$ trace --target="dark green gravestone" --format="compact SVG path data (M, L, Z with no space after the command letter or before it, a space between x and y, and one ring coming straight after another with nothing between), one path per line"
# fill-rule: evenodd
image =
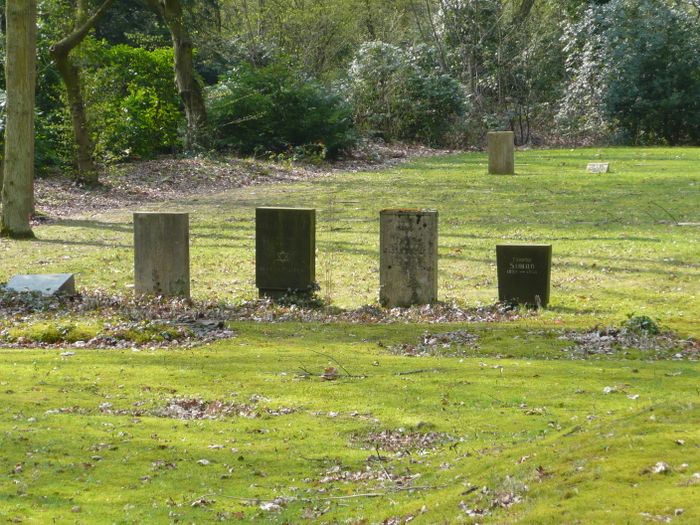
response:
M290 293L297 294L311 294L315 289L315 231L316 209L256 207L256 283L261 297L280 297Z
M498 245L496 249L497 253L497 263L499 302L523 304L528 306L545 307L549 304L552 245Z

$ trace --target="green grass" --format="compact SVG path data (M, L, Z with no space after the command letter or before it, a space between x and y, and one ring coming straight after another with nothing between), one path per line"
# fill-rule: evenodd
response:
M645 315L683 335L700 336L700 227L678 223L700 223L700 149L610 149L519 152L517 177L488 176L483 153L423 160L385 172L345 174L303 183L243 188L220 195L151 207L191 211L193 292L198 299L240 300L254 298L254 207L260 205L315 206L319 214L317 277L336 305L347 308L375 302L378 288L378 211L385 206L433 207L440 211L440 298L472 306L496 301L495 244L503 242L550 242L554 245L552 307L539 315L511 323L462 325L233 324L237 337L195 349L140 350L72 350L76 355L61 357L62 350L0 350L0 519L28 523L203 523L215 521L293 523L375 523L414 516L412 523L639 523L672 517L673 523L700 523L700 432L699 363L634 349L577 360L565 351L560 331L621 324L629 314ZM78 285L129 294L132 275L130 211L119 210L96 217L68 220L36 228L37 241L0 241L0 282L19 272L78 272ZM0 326L37 342L60 334L76 341L100 330L101 320L94 315L77 318L61 314L0 321ZM180 397L251 405L261 410L262 417L185 421L157 416L169 400ZM422 333L466 329L479 338L461 357L406 357L391 354L388 346L419 341ZM401 429L417 433L437 432L450 436L432 449L401 454L379 449L384 462L369 461L378 451L361 443L370 432ZM320 482L337 471L370 472L370 480ZM612 174L586 175L587 161L611 161ZM259 505L282 496L289 500L282 510L265 512ZM329 365L340 369L339 379L325 382L320 376ZM389 481L386 476L420 475L408 486ZM292 414L271 416L264 409L295 408ZM669 465L666 473L650 472L659 461ZM488 516L468 516L476 509L488 509ZM192 506L202 497L210 503Z
M547 339L527 342L514 359L472 358L407 358L390 355L376 344L417 337L427 326L266 325L239 324L237 339L194 350L141 351L77 351L73 357L61 358L58 351L7 350L1 354L3 403L0 409L0 464L7 475L0 482L0 518L22 517L27 522L150 523L215 521L217 515L255 522L297 523L309 508L329 509L319 521L377 523L386 518L415 515L418 523L490 522L495 523L637 523L641 512L669 516L682 507L686 512L673 523L696 523L700 518L700 485L688 484L700 467L699 371L696 363L613 360L577 361L547 360L540 347ZM295 414L254 419L231 417L213 421L183 421L147 415L175 396L248 403L252 396L264 396L261 406L296 408ZM400 456L383 450L384 467L366 460L377 451L359 446L355 438L371 431L399 428L446 433L455 440L426 453ZM419 475L412 486L429 487L411 493L383 480L320 483L336 465L347 471ZM472 521L461 508L488 508L496 497L513 493L523 501ZM268 512L236 498L271 500L281 496L298 498L280 512ZM341 363L354 376L323 382L318 376L332 361L326 354ZM111 410L143 410L146 416L104 415L99 407L111 402ZM500 340L517 341L517 328L500 327ZM646 471L659 462L667 462L671 471L659 475ZM204 495L213 504L194 508L191 503ZM368 493L385 496L323 500ZM302 377L302 368L313 376Z

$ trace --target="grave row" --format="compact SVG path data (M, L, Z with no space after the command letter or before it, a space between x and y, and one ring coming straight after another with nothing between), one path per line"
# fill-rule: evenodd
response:
M380 303L387 307L402 307L435 303L438 297L438 212L433 210L387 209L380 212ZM288 295L311 295L315 289L316 209L260 207L256 209L256 284L261 297L279 298ZM137 212L134 216L134 288L136 294L190 297L189 213ZM499 298L501 302L517 303L532 306L545 306L549 303L552 245L497 245L496 251ZM45 276L14 276L6 288L18 291L37 291L47 295L55 293L75 293L75 284L71 273Z

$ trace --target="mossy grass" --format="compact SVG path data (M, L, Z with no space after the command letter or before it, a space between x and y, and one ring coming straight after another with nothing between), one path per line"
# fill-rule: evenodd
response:
M700 469L697 452L700 442L697 363L619 359L585 360L548 359L546 337L518 343L519 328L502 325L487 347L506 341L513 358L404 357L393 355L380 345L414 339L430 326L372 326L302 323L265 324L237 323L237 338L191 350L76 350L72 357L62 357L59 350L6 350L1 352L3 402L0 417L3 444L0 465L8 475L0 483L0 518L30 522L62 521L103 522L210 522L218 518L241 522L295 523L314 514L319 522L374 522L412 515L417 523L560 523L565 522L608 523L638 520L642 511L653 516L673 516L677 508L685 511L673 523L698 523L700 486L692 475ZM175 398L250 404L271 409L255 419L231 416L210 420L181 420L158 416L162 407ZM400 428L405 433L434 433L450 437L424 449L407 449L401 454L379 448L382 464L372 459L378 452L357 436ZM367 473L368 479L332 479L338 473ZM336 380L323 380L322 373L331 365L339 370ZM260 506L277 500L282 509L265 511ZM295 410L287 415L268 415L284 408ZM659 463L665 472L653 473ZM389 481L412 477L410 482Z
M699 149L637 149L619 148L518 152L515 176L487 176L485 155L476 153L422 160L385 172L342 174L295 184L259 186L153 207L192 212L192 289L195 300L241 301L254 298L254 207L267 204L319 208L318 265L332 289L331 304L344 309L377 302L378 211L387 207L437 208L440 213L440 298L472 306L496 302L495 244L513 242L553 243L552 306L534 315L503 323L346 324L229 322L236 337L195 348L135 349L0 349L0 487L0 519L25 522L202 523L217 521L287 523L432 523L618 523L672 520L673 524L700 523L700 408L698 363L669 349L612 347L607 353L572 352L568 331L589 332L594 326L677 333L683 337L700 335L699 196ZM0 281L15 273L76 272L81 286L129 295L133 278L131 211L118 210L95 217L65 220L36 227L36 241L0 241L3 258ZM59 311L3 320L0 328L38 343L59 335L65 343L100 332L107 320L98 311L68 314ZM185 420L164 416L173 398L231 410L208 419ZM438 333L435 353L412 358L394 349L418 344ZM405 436L407 445L399 453L367 440L374 435ZM588 161L611 161L612 174L591 175L584 171ZM444 349L440 334L467 333L452 347ZM432 433L437 437L428 446L410 446ZM138 344L141 331L126 335Z

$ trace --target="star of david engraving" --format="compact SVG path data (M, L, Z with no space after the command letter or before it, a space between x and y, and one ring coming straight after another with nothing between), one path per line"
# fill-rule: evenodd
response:
M283 250L277 253L277 261L283 263L285 263L289 261L289 254L285 251Z

